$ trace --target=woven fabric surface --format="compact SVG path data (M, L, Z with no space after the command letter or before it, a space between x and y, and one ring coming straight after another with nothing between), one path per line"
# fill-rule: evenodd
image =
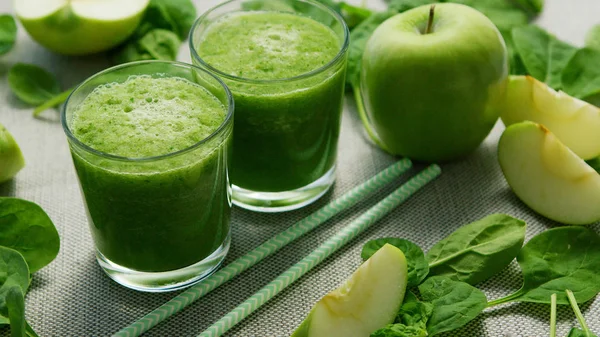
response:
M39 203L52 218L61 235L61 252L54 262L34 275L31 288L26 297L27 319L40 336L108 336L136 320L173 297L175 293L157 294L140 293L120 286L108 278L97 265L78 185L65 138L56 112L48 111L39 119L33 119L30 108L18 101L9 91L6 80L8 70L16 61L38 64L58 75L63 87L70 87L109 65L102 56L69 58L50 53L32 41L20 26L18 42L14 50L0 59L0 121L13 133L25 155L27 166L14 180L0 186L0 196L15 196ZM496 156L498 138L505 127L500 122L486 140L472 155L458 162L442 165L442 176L294 284L229 332L226 336L253 337L289 336L304 318L316 301L343 282L361 264L360 249L364 243L373 238L393 236L406 238L418 244L425 250L460 226L493 213L505 213L525 220L528 224L527 239L557 224L532 212L513 195L503 177ZM320 244L425 166L416 164L402 179L358 204L211 293L170 319L147 332L144 336L195 336L309 253ZM333 190L316 203L301 210L280 214L261 214L234 208L232 222L233 242L226 264L380 171L397 160L373 146L366 137L349 96L344 113L338 160L337 180ZM465 328L446 336L466 337L473 336L544 336L548 334L549 305L511 304L488 310ZM547 4L539 23L560 37L580 46L587 29L597 22L600 3L594 0L546 0ZM522 282L518 265L514 263L499 275L481 286L491 300L516 290ZM582 310L593 330L600 332L600 299L582 305ZM576 320L568 307L559 307L559 333L564 336ZM196 4L200 13L219 2L214 0L197 0ZM1 0L0 12L13 12L11 1ZM190 62L186 45L182 45L180 60ZM0 336L9 336L8 328L0 328ZM373 7L382 6L378 1L368 0Z

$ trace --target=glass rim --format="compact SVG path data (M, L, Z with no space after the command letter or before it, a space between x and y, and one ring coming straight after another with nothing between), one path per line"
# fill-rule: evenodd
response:
M342 25L344 33L344 40L337 55L326 64L318 68L296 76L286 78L265 80L257 79L251 79L237 76L226 73L212 66L204 61L200 56L196 50L193 37L195 32L201 23L205 21L208 15L219 9L232 3L241 1L243 0L229 0L213 7L202 14L194 23L190 31L189 40L189 45L191 53L193 59L199 62L202 66L215 73L219 76L233 81L257 84L271 84L284 83L296 81L309 78L324 72L332 67L342 59L349 47L350 39L350 31L345 21L340 14L331 8L315 1L311 0L292 0L298 2L302 2L318 8L330 14L336 21Z
M224 82L218 77L206 70L192 64L175 61L145 60L143 61L135 61L122 64L108 68L89 77L74 88L69 95L62 108L60 116L63 129L69 140L86 151L95 155L109 159L114 160L132 162L148 162L160 160L178 156L196 149L214 138L222 132L230 122L234 113L234 102L232 93ZM172 66L193 69L209 75L212 78L224 89L227 99L228 108L225 118L218 128L209 135L201 140L183 149L177 151L150 157L128 157L111 154L95 149L79 140L72 132L68 125L66 116L67 108L72 97L76 92L91 81L103 75L118 70L153 63L160 63Z

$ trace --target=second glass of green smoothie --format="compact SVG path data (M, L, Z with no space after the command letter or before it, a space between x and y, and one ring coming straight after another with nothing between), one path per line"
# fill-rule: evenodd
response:
M304 0L234 0L223 3L203 14L192 28L190 46L194 64L215 74L225 82L232 92L236 104L233 138L233 153L230 171L233 187L233 202L238 206L255 211L274 212L297 209L313 202L326 193L335 181L335 168L342 110L348 43L348 28L342 18L333 10L316 2Z
M65 104L62 119L85 204L90 228L96 246L98 262L108 275L122 285L138 290L153 292L175 290L189 285L211 274L224 260L230 246L231 187L227 174L233 125L233 100L227 87L213 75L194 66L175 62L143 61L114 67L95 75L76 88Z

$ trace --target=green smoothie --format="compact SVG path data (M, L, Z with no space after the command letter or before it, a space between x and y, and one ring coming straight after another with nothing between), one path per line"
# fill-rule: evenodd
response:
M200 262L220 247L228 237L230 210L226 169L228 150L228 137L212 137L207 144L188 149L215 132L226 118L226 110L222 103L206 89L185 79L172 77L154 78L144 75L131 77L122 83L111 83L96 87L74 110L69 127L76 139L95 150L111 155L135 159L131 160L116 159L83 151L77 146L71 146L73 158L87 207L92 232L98 251L112 262L130 269L147 272L159 272L179 269ZM181 153L160 158L148 158L172 154L187 149Z
M332 29L310 18L290 13L266 11L236 12L224 15L209 25L196 46L196 51L202 61L193 60L202 67L203 62L227 75L222 78L232 91L235 101L235 112L232 165L230 171L233 184L244 189L263 192L281 192L301 188L317 180L333 168L336 158L345 75L345 56L340 62L332 63L342 48L342 41Z

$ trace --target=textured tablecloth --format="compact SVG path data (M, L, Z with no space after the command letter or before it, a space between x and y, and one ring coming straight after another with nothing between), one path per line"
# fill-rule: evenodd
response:
M18 101L9 91L6 80L8 68L17 61L39 64L57 74L66 89L109 65L103 57L69 58L50 53L32 41L20 27L18 43L10 53L0 58L0 120L15 136L25 155L27 166L13 181L0 185L0 195L20 197L40 204L52 218L61 236L61 251L54 262L33 276L32 286L26 298L26 318L41 336L107 336L134 321L171 298L174 294L148 294L126 289L109 279L97 265L78 186L65 138L56 111L47 111L41 120L32 118L31 109ZM389 236L404 237L421 245L425 250L460 226L495 212L503 212L527 221L527 239L556 224L532 212L512 194L502 175L496 157L497 141L504 127L499 123L489 137L475 153L459 162L443 165L443 175L350 244L305 276L231 331L228 336L261 337L288 336L302 320L315 302L346 279L361 264L360 249L368 239ZM318 246L322 242L392 190L390 186L314 231L192 305L183 312L149 331L145 336L195 336ZM394 162L394 158L377 149L366 140L352 102L348 96L344 114L338 161L337 182L333 190L318 202L302 210L281 214L261 214L233 209L233 243L226 263L241 255ZM548 330L549 305L511 304L488 310L479 318L451 336L545 336ZM547 6L538 23L560 37L581 46L587 28L600 21L600 0L547 0ZM521 281L520 268L514 263L497 277L481 286L492 299L516 290ZM600 299L581 306L590 325L600 334ZM559 332L564 336L576 319L568 307L560 307L559 312ZM199 13L216 4L218 0L196 0ZM12 1L0 0L0 12L12 12ZM186 44L180 51L180 60L190 62ZM382 7L380 1L368 0L370 7ZM8 328L0 328L0 336L9 336ZM405 179L416 172L418 165Z

